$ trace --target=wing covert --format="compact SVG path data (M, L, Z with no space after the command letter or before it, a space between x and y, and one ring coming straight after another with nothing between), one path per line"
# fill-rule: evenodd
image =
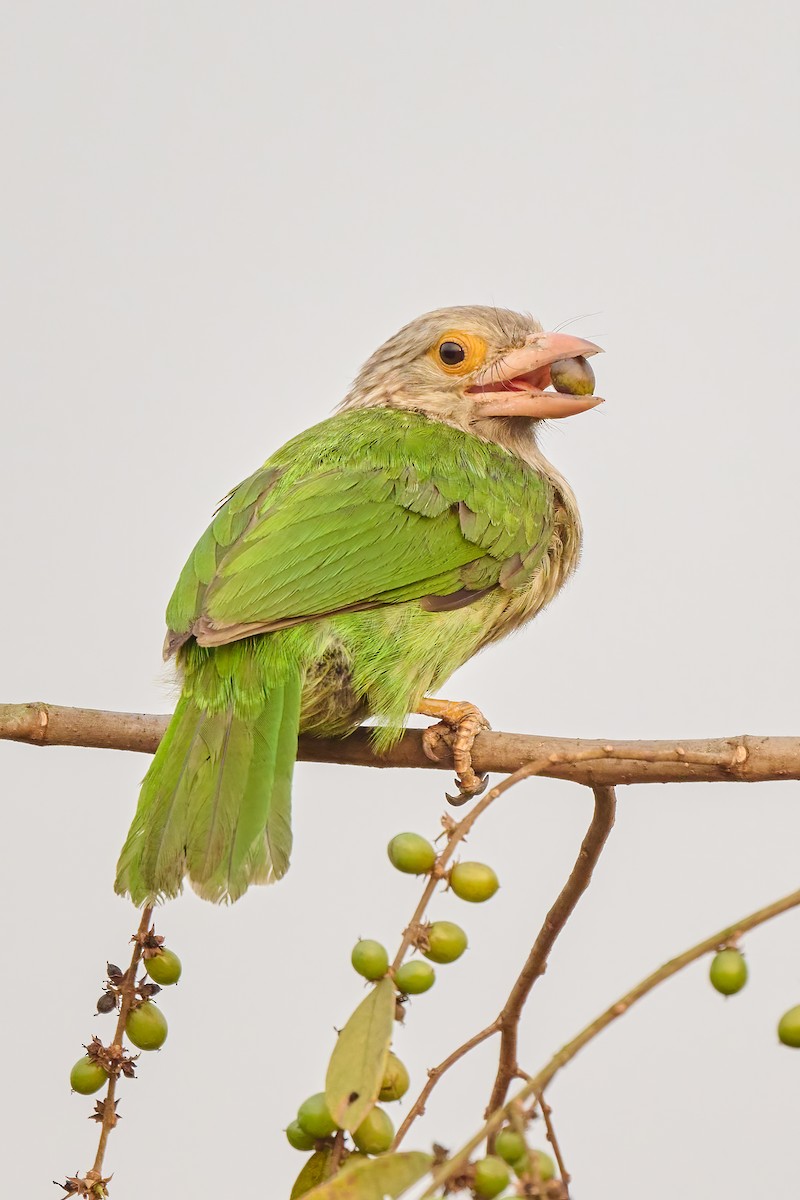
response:
M295 439L230 494L195 548L182 573L167 612L170 650L194 634L202 644L216 644L321 616L429 597L459 596L459 605L490 587L520 587L536 567L549 542L553 508L552 488L547 480L503 450L417 414L387 410L363 410L334 417ZM408 433L413 434L413 457L409 457Z

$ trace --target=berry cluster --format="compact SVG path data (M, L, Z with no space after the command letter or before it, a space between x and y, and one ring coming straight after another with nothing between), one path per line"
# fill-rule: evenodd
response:
M113 963L107 963L107 977L102 994L97 1003L97 1013L106 1014L119 1010L125 1012L124 1033L137 1049L146 1051L159 1049L165 1042L168 1031L166 1018L152 999L163 987L177 983L181 974L181 964L177 954L163 946L163 940L152 929L140 938L141 956L146 974L135 982L135 967L124 972ZM83 1095L90 1095L100 1090L112 1075L134 1076L134 1062L117 1037L107 1047L96 1037L85 1047L88 1053L76 1062L70 1074L71 1090Z
M467 950L468 938L462 926L448 920L418 921L410 926L394 964L384 944L372 939L360 939L351 952L351 962L357 973L370 983L391 980L397 993L398 1019L402 1019L402 1006L408 997L429 991L436 979L434 965L453 963ZM324 1093L320 1092L305 1099L285 1133L289 1142L296 1149L323 1155L337 1168L348 1169L357 1161L389 1152L395 1137L394 1125L388 1113L376 1103L350 1134L352 1146L345 1141L345 1131L338 1126ZM482 1200L491 1200L505 1190L516 1173L518 1195L547 1195L541 1188L555 1178L555 1165L545 1152L528 1149L522 1133L510 1127L499 1132L492 1153L466 1166L457 1184ZM440 880L459 898L475 904L491 899L500 885L492 868L480 862L458 862L448 869L447 854L438 855L433 844L417 833L405 832L394 836L387 847L389 860L398 871L415 876L428 876L430 882ZM389 1048L377 1100L383 1104L399 1100L409 1091L409 1074L401 1059ZM307 1189L302 1172L292 1196L301 1196L314 1185L309 1176ZM421 957L403 961L406 948L417 950Z

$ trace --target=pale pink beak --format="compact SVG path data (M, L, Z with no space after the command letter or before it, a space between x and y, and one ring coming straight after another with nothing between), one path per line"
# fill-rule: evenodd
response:
M601 348L592 342L564 333L540 332L529 335L524 345L513 350L484 369L466 392L476 397L476 416L522 416L537 419L551 419L565 417L590 410L603 402L603 398L593 395L571 395L545 390L550 384L550 366L563 359L592 356L602 352Z

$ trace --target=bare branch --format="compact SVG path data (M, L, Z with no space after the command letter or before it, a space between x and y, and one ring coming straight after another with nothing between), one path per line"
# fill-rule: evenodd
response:
M592 820L580 848L573 870L547 916L498 1019L501 1036L498 1070L487 1109L487 1114L498 1108L505 1099L509 1085L518 1071L517 1053L519 1024L523 1008L538 977L544 974L553 945L589 884L595 867L614 823L616 808L616 800L613 787L594 787L595 804Z
M546 760L540 774L593 786L612 786L635 783L800 780L800 737L776 737L741 735L718 739L677 741L607 741L485 731L477 736L471 758L477 772L511 773L533 761ZM165 715L122 713L36 703L0 705L0 738L42 746L66 745L154 753L170 718ZM424 754L420 730L410 729L386 755L375 755L369 729L363 727L344 740L300 737L299 760L387 768L454 769L448 753L435 763Z
M553 1150L558 1167L560 1177L567 1191L567 1200L569 1200L568 1190L571 1177L565 1165L559 1141L557 1137L552 1119L552 1108L545 1100L543 1094L539 1094L537 1098L539 1106L545 1125L547 1138Z
M470 1051L499 1031L497 1019L488 1026L472 1036L435 1067L428 1070L428 1080L397 1131L392 1150L397 1149L414 1121L425 1113L425 1105L432 1091L441 1078L450 1068Z

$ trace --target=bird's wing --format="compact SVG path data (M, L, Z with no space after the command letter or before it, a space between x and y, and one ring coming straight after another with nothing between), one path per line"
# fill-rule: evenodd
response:
M547 547L552 526L553 498L549 482L506 451L416 414L384 410L368 410L338 415L300 436L230 494L195 549L181 575L167 613L172 649L193 634L203 644L218 644L325 615L418 599L433 608L455 607L494 587L517 587L528 581Z

